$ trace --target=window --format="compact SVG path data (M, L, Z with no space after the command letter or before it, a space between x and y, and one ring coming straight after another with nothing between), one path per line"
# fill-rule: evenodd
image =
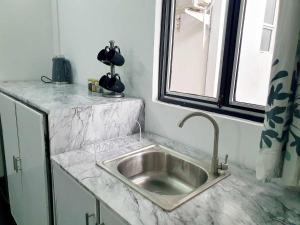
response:
M273 47L271 46L274 42L274 35L276 28L275 23L276 25L277 14L277 10L278 4L277 0L267 0L266 2L266 6L265 11L262 35L261 42L261 51L270 52Z
M262 121L268 92L275 38L279 0L196 0L163 0L160 58L159 100L166 102L209 111L249 119L255 121Z

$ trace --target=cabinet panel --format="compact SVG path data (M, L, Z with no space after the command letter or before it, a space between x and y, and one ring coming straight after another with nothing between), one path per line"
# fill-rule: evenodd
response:
M4 146L5 160L7 176L9 192L9 197L11 212L14 218L18 225L23 225L22 216L22 208L20 207L22 203L22 182L21 171L17 172L15 166L16 161L12 160L20 157L19 151L19 147L17 125L15 109L15 101L12 99L1 93L0 94L0 112L2 128Z
M4 165L5 167L4 158L3 152L5 150L1 147L3 146L2 139L2 128L0 127L0 179L4 177L5 175L5 173L4 170L5 172ZM3 126L1 124L1 112L0 114L0 126Z
M47 177L46 166L45 147L44 124L44 115L22 104L17 102L16 105L16 114L18 131L20 154L22 170L22 178L23 212L22 220L24 225L49 225L49 204L48 200Z
M52 168L55 198L54 203L55 201L55 215L56 225L96 225L96 199L88 192L83 188L64 171L59 167L57 165L53 164ZM87 219L87 215L92 216Z
M111 209L105 205L105 204L101 202L100 205L100 217L101 223L99 224L108 225L129 225L129 223L128 223L121 217Z

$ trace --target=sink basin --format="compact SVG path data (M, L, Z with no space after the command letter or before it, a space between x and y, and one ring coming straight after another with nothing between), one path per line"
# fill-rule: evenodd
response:
M208 178L207 172L203 169L191 163L179 158L165 152L149 151L147 152L141 152L130 157L120 162L117 168L119 172L129 180L141 188L148 190L148 191L163 195L179 195L191 193L194 190L205 183Z
M189 158L163 146L157 145L152 145L128 154L123 155L111 160L96 163L97 165L103 168L110 173L115 176L128 185L165 210L169 212L195 196L229 175L229 172L216 177L208 172L209 164Z

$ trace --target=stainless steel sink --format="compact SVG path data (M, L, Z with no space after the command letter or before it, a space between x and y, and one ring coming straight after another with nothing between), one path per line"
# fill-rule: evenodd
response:
M208 178L207 172L203 169L191 163L179 158L165 152L149 151L145 152L141 152L123 160L118 165L118 171L129 180L141 188L162 195L181 195L191 193L192 191L206 182Z
M146 197L153 202L161 207L166 211L170 211L187 201L229 175L228 171L220 176L216 176L208 172L210 167L207 163L194 160L163 146L157 145L152 145L131 153L123 155L114 159L102 162L98 162L97 164Z

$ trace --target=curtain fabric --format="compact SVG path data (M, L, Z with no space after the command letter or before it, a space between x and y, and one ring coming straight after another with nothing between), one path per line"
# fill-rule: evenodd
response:
M289 186L300 186L300 16L300 0L282 0L280 4L275 48L274 53L274 62L272 66L272 72L263 131L261 135L260 150L257 163L257 178L265 181L269 181L273 178L280 178L280 183Z

